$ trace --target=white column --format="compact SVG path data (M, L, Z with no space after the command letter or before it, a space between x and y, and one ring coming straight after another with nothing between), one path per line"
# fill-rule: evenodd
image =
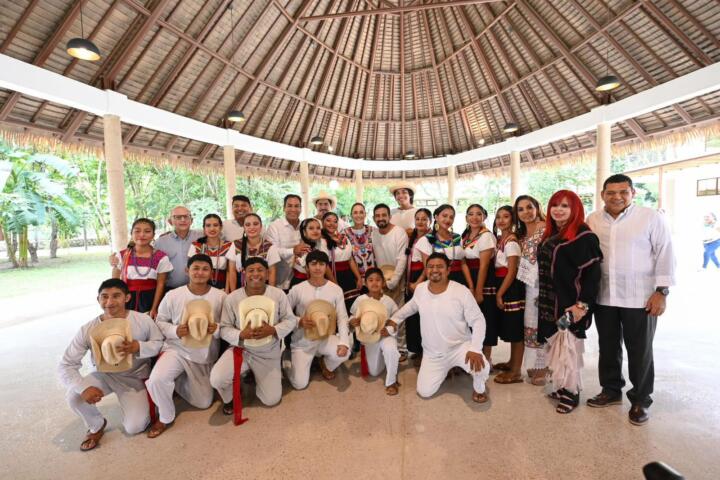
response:
M309 166L308 162L304 160L300 162L300 181L303 211L304 218L308 218L312 215L311 210L310 199L309 170Z
M232 145L225 145L223 148L225 185L226 193L226 211L227 215L226 218L233 218L232 207L232 199L236 194L236 163L235 150Z
M103 116L104 134L104 155L106 163L107 180L109 197L111 232L111 243L114 251L120 251L127 245L129 238L128 233L127 216L124 185L124 166L121 123L119 116L107 114Z
M356 193L355 197L357 202L364 202L364 196L363 175L362 170L355 170L354 174L355 176L355 183Z
M596 166L596 188L594 200L594 211L602 207L601 193L603 188L603 183L606 178L610 176L611 172L610 166L611 158L611 124L608 122L602 122L597 125L597 132L596 147L597 151Z
M521 179L520 156L520 151L511 151L510 173L511 179L511 190L510 194L511 200L512 204L521 193Z
M448 203L453 206L455 206L455 202L456 198L455 194L456 172L456 168L453 164L448 167Z
M660 209L664 208L664 171L661 165L658 170L658 203L657 208Z

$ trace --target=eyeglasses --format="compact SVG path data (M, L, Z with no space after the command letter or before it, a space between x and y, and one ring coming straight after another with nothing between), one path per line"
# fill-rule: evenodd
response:
M184 221L191 220L193 216L189 215L174 215L171 217L175 220L180 221Z

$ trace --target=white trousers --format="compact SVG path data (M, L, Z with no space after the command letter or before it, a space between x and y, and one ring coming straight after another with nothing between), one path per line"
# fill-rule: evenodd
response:
M397 378L398 366L400 354L398 350L398 344L396 338L392 336L388 336L380 339L378 342L364 345L370 375L377 376L386 368L385 387L396 384Z
M166 424L171 423L175 418L175 407L173 399L173 392L177 391L186 401L196 408L205 409L209 408L213 401L213 389L209 381L211 365L192 362L182 357L175 350L168 350L161 355L156 363L146 384L148 391L158 408L159 420Z
M465 360L466 355L471 347L471 342L468 341L451 349L440 357L431 358L426 354L423 356L417 380L417 393L424 398L428 398L436 393L447 376L448 372L454 367L459 367L471 374L473 381L473 388L475 392L481 393L485 393L485 383L489 376L489 363L484 356L484 368L478 372L471 372L469 365Z
M317 342L310 342L304 341L299 345L291 344L291 368L285 373L294 389L303 389L308 386L310 377L310 370L313 358L317 356L324 357L325 366L331 371L333 371L349 358L350 352L349 348L345 356L341 357L337 356L337 350L339 343L339 338L335 335L331 335L324 340Z
M113 391L107 383L103 380L104 374L99 372L93 372L84 378L83 384L85 388L92 386L102 390L105 397L113 393L117 395L120 406L123 413L123 427L127 433L133 435L144 431L150 422L149 407L147 393L144 389L138 391L131 389ZM91 433L95 433L101 429L104 423L104 418L95 404L89 404L82 399L81 395L70 389L67 393L66 398L70 407L83 421Z
M264 359L244 349L241 376L250 370L254 373L256 385L256 394L259 400L266 406L274 406L280 402L282 394L282 378L279 355L272 359ZM233 399L233 383L234 367L233 346L224 352L212 369L210 377L210 383L220 394L224 403L230 403Z

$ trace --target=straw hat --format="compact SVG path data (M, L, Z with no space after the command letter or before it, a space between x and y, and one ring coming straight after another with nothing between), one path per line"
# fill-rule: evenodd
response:
M405 189L410 191L412 196L415 192L415 186L411 184L408 182L399 182L401 183L392 184L389 188L389 190L392 196L395 197L395 192L400 189Z
M239 322L240 330L244 330L249 325L252 329L261 327L263 322L271 326L275 325L275 312L276 306L274 301L269 297L262 295L253 295L240 301L237 308L237 314ZM273 336L270 335L260 339L248 339L243 341L244 345L250 347L258 347L266 345L273 342Z
M180 324L182 325L187 324L189 329L189 335L184 336L181 340L184 346L191 348L208 348L212 340L212 335L207 333L208 326L215 323L212 306L207 300L200 299L190 301L185 305L183 315Z
M380 301L370 298L362 300L359 304L356 317L360 319L360 324L355 330L355 334L358 341L365 344L376 343L381 337L380 332L384 326L388 316L386 307Z
M386 283L389 283L393 276L395 272L395 266L393 265L382 265L380 268L383 274Z
M112 318L100 322L89 331L92 354L98 371L107 373L120 372L126 371L132 368L133 360L132 356L118 350L120 346L125 341L129 342L133 341L130 323L126 318Z
M305 329L305 337L309 340L320 340L326 338L330 335L334 334L336 330L336 310L332 304L324 300L313 300L308 306L305 312L305 316L314 321L316 325L313 327Z
M317 201L325 199L325 200L329 200L331 204L331 209L335 209L337 202L336 196L332 195L325 191L321 191L312 198L312 205L316 205Z

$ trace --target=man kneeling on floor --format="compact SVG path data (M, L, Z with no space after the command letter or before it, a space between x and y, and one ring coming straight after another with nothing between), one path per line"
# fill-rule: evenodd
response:
M100 285L97 299L104 313L81 327L66 350L59 366L59 375L62 382L68 389L67 400L72 410L82 418L88 429L87 435L80 447L83 452L97 447L108 423L95 405L112 392L116 394L123 413L123 426L126 432L132 435L144 431L150 422L150 409L144 382L150 373L150 359L158 354L163 343L163 336L155 323L147 314L126 310L125 306L130 298L127 284L119 279L108 279ZM97 370L84 377L79 373L83 358L90 349L91 359Z
M148 438L154 438L162 434L167 427L175 418L175 407L172 392L177 391L186 401L196 408L205 409L209 408L213 401L213 389L210 383L210 373L219 351L219 329L215 319L221 318L223 302L226 296L225 292L208 284L212 274L212 262L208 255L198 254L191 257L188 261L189 284L171 291L163 299L160 304L156 321L165 338L161 354L146 384L153 401L158 407L159 418L151 427L148 433Z
M419 312L422 338L423 356L417 380L417 391L420 396L426 398L436 393L452 367L459 367L470 373L473 379L473 388L472 401L484 404L488 399L485 383L489 375L489 366L482 353L482 349L485 332L485 320L473 295L466 287L448 279L450 260L442 253L435 252L428 257L425 268L428 280L417 286L412 299L393 315L392 319L397 325L408 317Z
M288 295L288 300L296 315L300 320L291 337L291 366L286 375L295 389L303 389L308 386L312 361L317 355L323 377L327 380L332 380L335 375L334 370L349 358L349 326L343 291L338 285L327 280L325 274L329 259L325 251L313 250L306 256L306 267L309 275L308 279L292 287Z
M245 261L244 270L246 283L245 287L236 290L227 297L223 308L220 331L221 338L232 346L224 353L212 369L210 379L212 385L220 394L224 403L223 414L234 415L234 422L237 426L246 420L242 417L241 375L251 369L256 383L256 394L262 403L268 406L274 406L280 402L282 393L281 354L282 339L293 331L297 323L284 292L280 289L266 284L268 278L269 270L267 262L259 257L250 257Z

